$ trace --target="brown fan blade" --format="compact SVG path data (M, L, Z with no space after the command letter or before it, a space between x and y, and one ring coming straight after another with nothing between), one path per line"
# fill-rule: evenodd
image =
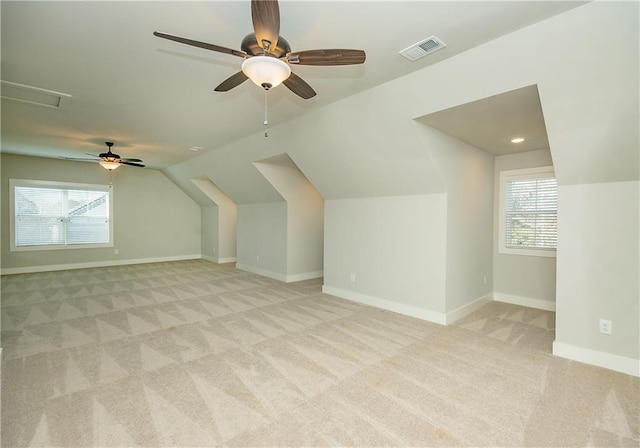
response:
M287 62L293 64L319 66L329 66L363 64L367 58L365 52L361 50L339 49L323 49L321 50L311 50L296 52L291 52L286 55Z
M222 92L226 92L239 85L248 79L248 77L241 70L219 84L215 89L215 91Z
M304 99L308 99L313 97L317 94L309 84L308 84L301 78L292 72L288 79L287 79L282 83L294 93Z
M270 52L275 49L279 38L280 22L280 17L279 8L277 0L252 0L251 5L252 20L255 34L258 45Z
M180 37L158 32L154 32L153 34L158 37L170 40L188 45L197 47L213 51L229 54L243 58L248 57L246 53L242 51L227 48L212 44L202 42Z
M145 167L145 165L137 163L125 161L121 161L118 163L130 166L141 167Z
M140 159L134 158L123 158L119 159L122 160L124 162L144 162Z

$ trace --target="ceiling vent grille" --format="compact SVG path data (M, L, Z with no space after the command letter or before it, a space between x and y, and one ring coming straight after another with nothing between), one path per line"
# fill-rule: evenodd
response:
M446 46L446 44L436 37L432 36L428 38L410 46L400 52L400 54L409 60L414 61L418 59L436 51Z
M40 106L57 109L65 109L70 103L72 96L68 94L12 82L1 80L1 98L4 99Z

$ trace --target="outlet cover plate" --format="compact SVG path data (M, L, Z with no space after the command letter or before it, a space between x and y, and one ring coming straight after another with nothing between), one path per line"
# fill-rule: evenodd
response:
M600 319L599 324L599 332L602 334L611 335L612 333L612 321L610 320L604 319Z

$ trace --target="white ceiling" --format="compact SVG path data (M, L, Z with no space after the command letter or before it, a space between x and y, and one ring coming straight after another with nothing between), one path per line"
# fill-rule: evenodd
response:
M537 86L533 85L430 114L419 119L421 122L495 155L501 155L549 148L549 144L538 92ZM518 137L526 139L520 143L512 143L511 140Z
M249 1L201 2L1 2L2 80L61 92L73 96L64 111L7 100L2 101L2 152L51 157L75 157L104 151L106 139L116 142L114 150L124 157L142 158L150 167L165 168L199 154L188 148L197 146L209 151L263 129L265 93L249 81L226 93L213 92L213 88L240 68L241 58L174 43L152 36L154 30L237 49L243 37L252 31ZM280 123L314 109L430 65L488 41L584 3L580 2L509 2L353 1L285 1L280 1L281 33L295 50L326 48L350 48L366 50L367 60L364 65L340 67L294 67L294 71L314 88L318 95L309 101L300 99L283 86L268 93L269 122ZM444 49L411 63L397 52L433 34L448 45Z

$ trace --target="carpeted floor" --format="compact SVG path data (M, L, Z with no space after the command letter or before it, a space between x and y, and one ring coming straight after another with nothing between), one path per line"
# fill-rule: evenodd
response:
M321 294L321 280L286 284L201 260L6 276L2 277L2 446L121 446L486 446L640 446L640 379L554 357L550 355L554 332L554 313L493 302L456 324L444 327Z

